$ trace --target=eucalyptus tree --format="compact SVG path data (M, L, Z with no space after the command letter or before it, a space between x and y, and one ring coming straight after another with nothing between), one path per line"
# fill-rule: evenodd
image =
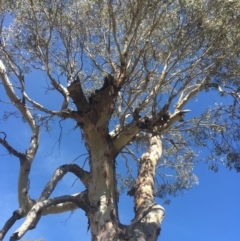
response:
M240 5L239 1L216 0L164 0L38 0L15 1L9 0L1 3L1 59L0 68L1 88L5 89L6 95L0 98L2 107L9 103L16 109L11 114L2 113L2 119L7 121L9 116L21 117L30 130L30 143L27 150L23 151L9 142L9 137L14 133L7 133L1 129L0 141L2 149L19 159L20 169L18 176L18 199L19 207L6 222L0 232L1 241L17 219L25 218L22 224L12 235L10 240L18 240L29 230L35 227L43 215L65 212L81 208L88 218L92 240L156 240L160 232L160 225L164 217L164 208L155 201L155 196L163 198L169 195L176 195L179 191L191 188L197 181L197 177L192 173L194 164L199 158L199 151L205 149L209 150L205 157L212 169L217 170L218 159L230 168L240 170L239 138L240 134L239 117L239 93ZM80 131L89 156L87 169L70 162L58 167L36 200L30 197L29 175L41 142L39 138L55 118L62 121L73 120L76 125L74 131ZM133 196L135 217L129 225L120 224L118 210L119 188L128 189L128 195ZM87 189L68 195L50 197L60 180L69 172L77 176ZM33 78L41 78L47 92L54 96L60 95L63 101L54 104L44 102L44 93L40 99L33 98L38 84L29 90L28 85ZM138 169L138 175L120 176L116 169L116 160L123 161L121 157L123 153L127 161L133 159ZM213 107L194 101L199 93L223 97L223 104L217 103ZM141 151L149 147L142 156L138 156L136 150ZM176 176L167 175L166 170L170 170ZM16 123L22 119L16 118Z

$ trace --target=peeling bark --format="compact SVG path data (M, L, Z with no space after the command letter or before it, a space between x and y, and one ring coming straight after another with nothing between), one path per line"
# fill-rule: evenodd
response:
M88 137L92 136L93 138L88 139L88 145L91 147L90 162L91 169L90 174L90 179L88 185L88 194L91 206L98 210L94 213L89 213L87 214L90 221L90 228L92 235L92 240L114 240L117 233L118 219L117 207L118 195L116 191L115 166L115 158L111 144L107 138L101 137L101 133L95 133L94 136L89 134Z
M115 169L114 165L115 161L114 150L109 144L107 140L103 140L98 144L97 149L90 148L92 152L91 159L91 170L90 174L91 178L89 182L89 198L91 205L97 209L97 212L87 214L90 221L90 228L93 241L102 241L106 240L113 241L122 241L127 240L131 241L146 240L156 240L160 232L160 226L165 214L164 208L154 201L154 184L155 168L161 156L162 150L161 142L159 137L155 136L150 138L150 150L142 156L136 183L133 188L129 193L129 195L134 195L134 202L135 218L129 226L122 225L119 221L117 210L118 195L116 192Z
M162 144L159 136L154 136L150 138L149 150L147 153L143 154L140 161L140 165L137 179L135 184L131 190L127 193L131 196L135 195L134 196L134 202L135 218L130 226L130 230L132 231L134 235L130 240L157 240L157 237L160 233L160 226L162 221L164 217L165 212L163 207L154 201L154 185L155 169L158 162L162 154Z

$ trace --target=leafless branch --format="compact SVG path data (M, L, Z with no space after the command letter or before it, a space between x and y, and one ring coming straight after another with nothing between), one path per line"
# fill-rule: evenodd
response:
M20 228L15 231L12 235L10 239L12 241L19 240L27 231L32 229L36 226L42 215L50 214L50 209L53 213L55 207L55 213L59 213L61 208L62 212L63 212L67 211L63 208L67 208L63 205L66 204L69 208L69 203L73 203L74 205L70 207L74 209L78 207L79 207L86 211L90 211L90 207L88 203L86 203L86 194L85 192L74 195L66 195L49 199L41 201L36 202L36 203L27 214L26 219L20 227ZM62 205L58 206L56 206L60 204ZM48 211L46 209L50 208Z
M0 241L2 241L6 234L9 230L14 224L17 220L21 219L24 215L24 210L20 208L20 209L14 211L12 215L6 222L4 226L0 232Z
M75 164L67 164L69 165L64 165L58 168L53 175L53 176L46 186L45 187L41 195L40 196L39 200L46 200L51 194L55 188L57 184L67 172L70 172L76 175L83 183L86 187L88 186L89 174L89 173L85 171L77 165Z
M216 62L218 63L216 64L214 63L207 67L208 70L209 68L209 72L206 76L201 82L200 84L197 84L193 86L185 86L187 87L183 90L178 102L176 106L176 110L182 110L182 109L189 101L191 99L195 96L202 90L204 85L209 81L213 73L215 73L215 72L219 66L220 62ZM187 92L187 93L184 97L185 92ZM220 57L219 60L220 61Z
M15 105L27 122L31 129L32 133L30 144L25 156L21 159L20 171L19 175L18 188L18 195L19 203L20 207L23 207L31 205L31 200L28 195L28 178L31 167L32 162L36 154L38 148L39 136L39 128L36 122L31 113L24 103L20 100L16 94L8 77L6 71L4 64L0 60L0 77L2 80L6 93L11 101Z
M77 77L77 79L71 83L68 87L68 90L70 95L73 100L79 111L84 113L85 112L88 110L89 110L90 107L85 95L84 94L79 77Z
M53 86L57 91L63 95L64 99L62 106L61 110L62 109L63 110L67 109L69 102L70 98L69 97L69 93L67 89L68 88L66 88L54 79L51 74L48 65L47 67L48 71L47 71L49 79L50 79Z
M36 108L41 111L51 115L54 116L61 116L61 111L53 111L48 109L40 104L33 100L27 95L25 91L23 93L25 99L30 103Z
M5 133L4 132L0 132L0 133L4 134L4 138L0 138L0 143L7 149L9 153L21 159L22 158L26 155L24 154L20 152L19 152L15 149L6 141L6 137L7 137Z

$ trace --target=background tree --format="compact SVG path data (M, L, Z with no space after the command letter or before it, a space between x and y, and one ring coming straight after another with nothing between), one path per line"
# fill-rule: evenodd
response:
M217 163L220 159L227 167L240 170L239 138L240 134L239 117L239 95L240 3L236 1L219 0L203 1L173 1L145 0L101 1L94 0L10 1L1 2L1 48L0 77L9 102L5 98L1 100L1 104L12 104L14 108L8 107L10 111L2 113L2 120L9 120L9 116L21 117L31 131L30 143L25 152L11 145L8 134L1 130L0 143L9 153L19 159L20 167L18 183L18 197L19 207L6 222L0 233L0 241L17 219L25 218L25 222L11 235L11 240L18 240L29 230L35 228L42 215L64 212L80 208L85 212L88 217L92 240L156 240L160 230L160 225L164 216L164 208L155 202L154 196L164 198L168 195L175 195L182 190L189 189L197 182L197 178L192 172L194 164L198 159L198 151L205 148L209 151L205 158L213 170L217 170ZM84 168L71 163L60 166L55 172L37 199L30 198L29 174L41 143L39 137L44 131L49 132L55 121L60 119L60 128L62 122L75 123L74 131L80 130L88 155L88 165ZM59 182L68 171L77 176L87 189L76 194L50 197ZM119 222L118 207L119 189L128 188L128 194L134 197L134 206L135 216L130 225L124 225ZM217 94L228 100L223 104L217 103L202 110L192 101L200 92L211 95ZM122 156L126 159L129 176L123 176L116 172L116 160ZM132 175L131 167L128 163L130 159L134 160L138 169L137 176ZM42 91L43 84L46 90L40 99L34 98L34 93ZM33 89L28 87L35 77L46 82L37 81ZM49 92L53 97L54 101L47 100ZM194 108L192 112L186 107L189 103ZM57 141L61 142L62 127ZM172 175L166 174L167 169Z

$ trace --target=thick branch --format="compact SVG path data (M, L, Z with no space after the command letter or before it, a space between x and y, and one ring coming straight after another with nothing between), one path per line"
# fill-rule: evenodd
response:
M136 120L134 120L130 123L126 125L122 128L121 127L117 127L114 131L110 132L110 137L111 135L113 140L112 140L115 150L119 151L127 144L138 134L140 130L147 130L152 133L152 132L156 132L159 128L165 126L163 125L169 121L169 116L166 120L163 118L168 110L168 106L166 105L160 110L158 114L152 117L149 117L145 116ZM169 123L172 124L180 118L176 118L173 114L172 122ZM162 128L161 131L163 130Z
M184 114L190 112L190 110L188 109L184 110L176 110L173 114L169 116L169 118L163 125L159 125L154 127L154 132L156 132L160 133L164 132L170 128L175 122L179 121L183 121Z
M136 182L136 183L132 189L127 193L130 195L134 195L135 199L135 206L136 216L144 209L148 208L148 207L154 203L154 184L155 168L162 154L162 144L159 136L152 136L154 137L150 137L149 151L147 153L143 154L140 160L140 165L138 175Z
M91 212L92 210L92 208L90 206L87 189L86 191L79 193L73 194L70 196L77 198L75 199L79 202L73 202L69 201L60 203L50 206L42 211L41 213L42 215L57 214L65 212L72 211L78 208L80 208L84 210L86 212Z
M129 143L136 134L138 134L139 130L139 128L136 121L134 121L120 129L119 128L121 127L115 129L114 131L110 132L110 136L111 135L113 139L112 141L114 149L118 152L119 151L128 143Z
M16 94L10 81L7 75L5 66L4 65L0 59L0 78L1 78L7 95L12 102L18 109L21 113L23 117L31 128L32 134L29 148L28 149L25 156L22 156L19 176L18 187L18 193L19 205L23 208L33 204L32 203L32 202L28 195L28 188L29 181L28 183L28 178L30 171L32 162L36 154L38 148L39 136L39 128L27 106L20 100Z
M2 241L6 234L9 230L14 224L17 220L21 219L24 215L24 210L20 208L20 209L14 211L11 217L9 218L0 232L0 241Z
M138 233L139 241L143 237L145 238L142 240L156 240L155 238L159 229L165 214L165 209L154 201L154 185L155 169L158 162L162 154L162 144L159 136L151 136L150 139L149 150L147 153L143 154L140 160L140 165L136 182L132 189L128 193L130 196L134 195L134 203L135 217L133 221L130 226L134 230L139 230ZM146 230L143 232L140 230Z
M182 110L182 109L188 102L188 101L198 94L201 89L201 88L203 84L201 85L202 84L197 84L193 86L191 91L187 92L189 93L185 95L187 96L184 96L184 92L188 90L187 89L189 89L189 87L186 88L186 90L183 91L181 95L177 105L176 108L178 110Z
M57 184L67 172L71 172L75 174L83 183L86 187L88 186L89 174L89 173L85 171L77 165L75 164L71 164L67 165L64 165L58 168L53 175L53 176L51 179L45 187L41 195L39 200L46 200L51 194L55 188Z
M77 107L78 111L83 112L83 113L89 110L90 108L90 106L86 98L86 97L83 92L79 77L77 77L77 79L69 85L67 89L68 89L70 95L74 102Z
M47 214L43 212L50 206L55 206L59 204L68 203L73 203L78 207L79 207L88 212L90 209L89 205L86 202L85 197L84 199L85 193L82 194L78 194L77 196L72 196L68 195L57 197L42 201L36 203L29 212L24 222L20 227L20 228L15 231L11 237L10 240L11 241L19 240L27 231L33 229L41 218L42 213Z
M102 127L107 125L112 114L114 110L115 103L118 95L119 88L116 87L113 83L113 76L109 75L105 79L103 87L94 94L92 94L89 100L91 106L91 110L88 114L89 117L96 127Z

